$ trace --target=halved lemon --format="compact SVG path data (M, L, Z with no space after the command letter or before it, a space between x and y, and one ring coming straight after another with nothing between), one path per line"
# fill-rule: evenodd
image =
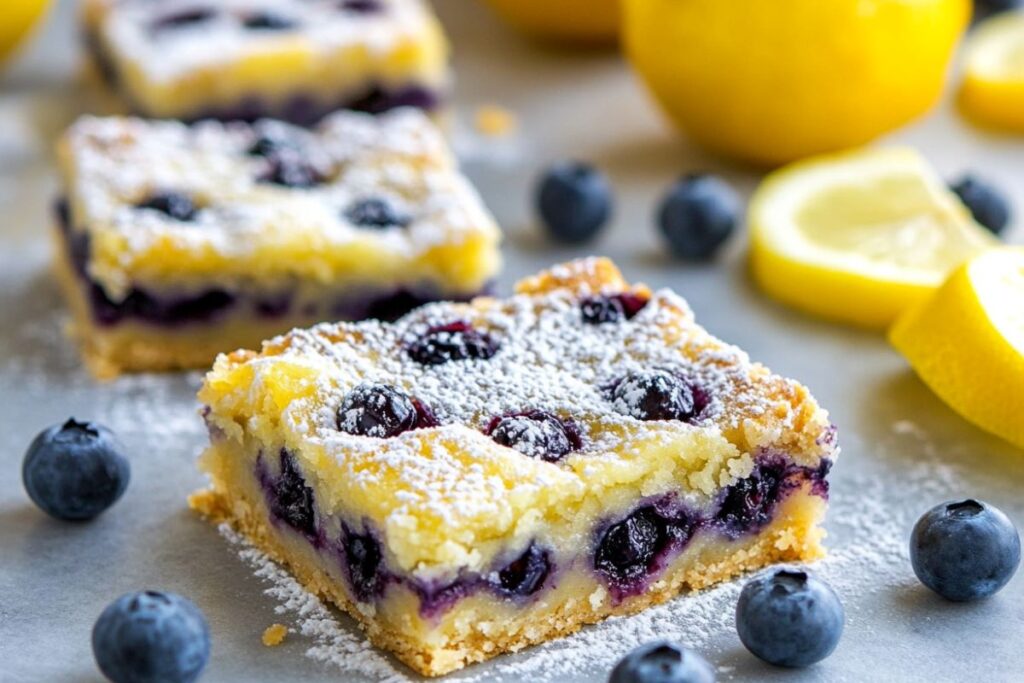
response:
M1010 130L1024 133L1024 13L1003 13L981 23L968 39L965 50L964 75L959 94L960 108L968 118L981 125Z
M958 198L950 192L922 156L910 148L864 150L806 160L772 173L755 192L748 212L751 229L751 262L754 279L766 293L799 309L833 319L876 328L888 327L900 313L929 296L954 268L997 241L975 222Z
M1024 449L1024 304L1024 248L1005 247L988 251L960 267L934 295L899 318L890 331L890 341L909 361L923 381L957 412L977 425Z

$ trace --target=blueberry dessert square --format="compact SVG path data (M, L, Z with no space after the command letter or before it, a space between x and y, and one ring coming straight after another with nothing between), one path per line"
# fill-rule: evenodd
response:
M834 427L803 385L776 375L698 327L685 301L673 293L627 284L609 260L588 259L559 266L520 282L511 298L428 304L397 321L324 324L269 340L260 352L244 351L220 357L199 394L212 443L200 461L211 487L192 496L192 506L216 522L230 522L265 552L285 563L304 585L357 618L372 641L424 675L437 675L562 635L610 616L634 613L685 591L699 589L774 562L813 560L821 555L828 472L838 452Z
M420 110L403 109L379 116L339 111L311 130L276 121L188 124L125 118L82 118L65 134L58 148L65 195L58 203L57 268L89 366L100 377L130 371L209 367L218 352L257 347L265 338L325 320L394 319L422 303L442 299L467 300L487 289L499 266L498 229L476 193L461 174L438 128Z
M265 117L282 119L301 125L312 125L329 113L342 108L378 113L401 106L436 109L446 97L449 79L447 42L438 21L425 0L179 0L159 2L148 0L85 0L82 23L93 72L133 115L193 121L205 118L252 121Z

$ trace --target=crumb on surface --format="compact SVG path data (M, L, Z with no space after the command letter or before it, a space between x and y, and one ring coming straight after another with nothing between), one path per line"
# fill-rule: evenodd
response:
M265 629L262 635L262 644L268 647L274 647L281 644L284 640L288 632L287 627L279 623L275 623Z
M475 126L480 133L488 136L499 137L511 134L518 126L518 120L513 112L498 105L488 104L477 108L475 116Z

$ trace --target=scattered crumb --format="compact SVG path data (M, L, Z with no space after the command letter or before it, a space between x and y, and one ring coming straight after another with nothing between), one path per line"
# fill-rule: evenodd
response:
M275 623L267 628L262 635L262 643L268 647L274 647L280 645L284 640L288 632L287 627L279 623Z
M502 137L512 134L518 127L518 120L513 112L497 105L483 105L477 108L475 116L475 124L478 131L482 134L493 137Z

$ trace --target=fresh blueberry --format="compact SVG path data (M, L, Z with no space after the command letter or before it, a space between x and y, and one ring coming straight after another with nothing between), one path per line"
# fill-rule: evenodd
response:
M407 347L407 352L412 359L423 365L439 365L454 361L469 360L487 360L497 353L498 345L487 333L477 330L467 323L459 321L445 325L432 327Z
M611 672L608 683L714 683L716 677L713 667L698 653L666 641L660 641L643 645L626 655Z
M605 295L586 298L580 304L582 319L584 323L597 325L631 319L645 307L650 299L637 294L627 293L609 296Z
M404 393L390 386L377 384L364 384L356 387L348 393L338 410L337 425L339 430L350 434L380 438L388 438L416 428L418 420L417 410L413 399Z
M975 0L976 14L980 17L1019 8L1024 4L1024 0Z
M210 656L210 635L208 625L201 611L188 599L172 593L146 591L124 595L113 602L102 613L92 630L92 649L99 669L112 683L190 683L198 679Z
M551 571L551 565L549 553L532 543L527 550L518 558L508 565L497 572L497 587L501 592L511 596L524 597L534 594L542 587Z
M271 12L262 11L246 15L242 21L243 25L247 28L253 30L284 31L295 28L297 24L293 19Z
M672 186L660 205L659 214L659 225L672 253L679 258L694 260L702 260L710 258L734 231L738 222L741 209L740 199L733 189L717 177L704 174L687 175Z
M346 529L343 542L346 562L353 591L358 599L365 602L379 595L384 585L384 578L381 571L383 560L380 545L377 540L368 534L356 534Z
M748 650L764 661L777 666L797 668L810 666L828 657L835 650L843 631L845 616L839 597L829 585L804 571L795 569L777 569L752 579L743 588L736 607L736 626L740 639Z
M53 517L64 520L87 520L95 517L115 503L124 493L130 478L130 466L123 454L124 449L110 430L100 425L69 419L65 424L52 426L38 435L31 444L24 458L22 472L24 487L35 504Z
M687 381L668 371L655 369L631 373L617 383L611 397L616 411L643 421L668 420L691 420L699 411L695 391Z
M410 217L398 212L391 203L381 198L371 197L354 202L345 212L345 217L355 226L381 229L391 227L406 227L411 221Z
M151 25L151 29L155 32L161 32L168 29L176 29L208 22L217 16L216 10L209 8L195 8L180 12L166 15L159 18Z
M498 444L514 449L529 457L542 459L548 462L556 462L569 453L581 447L580 435L576 426L548 412L536 410L523 413L503 416L493 419L486 432Z
M647 573L655 556L664 544L663 522L652 506L638 510L624 520L608 528L600 540L595 553L595 568L621 585L630 585L643 578Z
M954 601L966 601L989 597L999 591L1012 577L1020 564L1021 546L1019 534L1007 516L995 507L983 502L969 499L963 501L943 503L931 509L915 525L911 536L910 551L912 566L919 580L941 596Z
M164 191L152 194L136 205L136 208L158 211L175 220L182 222L188 222L194 220L198 210L193 200L188 196L178 192Z
M271 483L271 512L294 529L302 533L308 538L316 538L313 490L306 484L293 455L283 448L280 452L280 475Z
M278 154L268 157L269 166L265 172L257 178L258 182L268 184L274 184L289 188L304 189L314 187L322 183L324 179L320 172L296 154L279 150Z
M364 14L370 14L379 12L383 10L383 6L379 0L341 0L338 5L341 10L353 13Z
M1010 222L1011 212L1009 203L1003 194L991 184L975 176L967 175L950 186L952 190L969 210L978 223L996 235L1001 234Z
M571 244L583 243L593 238L609 218L612 208L612 193L608 182L604 175L590 165L578 162L562 162L548 169L542 178L537 191L537 205L541 219L551 237L558 241Z

